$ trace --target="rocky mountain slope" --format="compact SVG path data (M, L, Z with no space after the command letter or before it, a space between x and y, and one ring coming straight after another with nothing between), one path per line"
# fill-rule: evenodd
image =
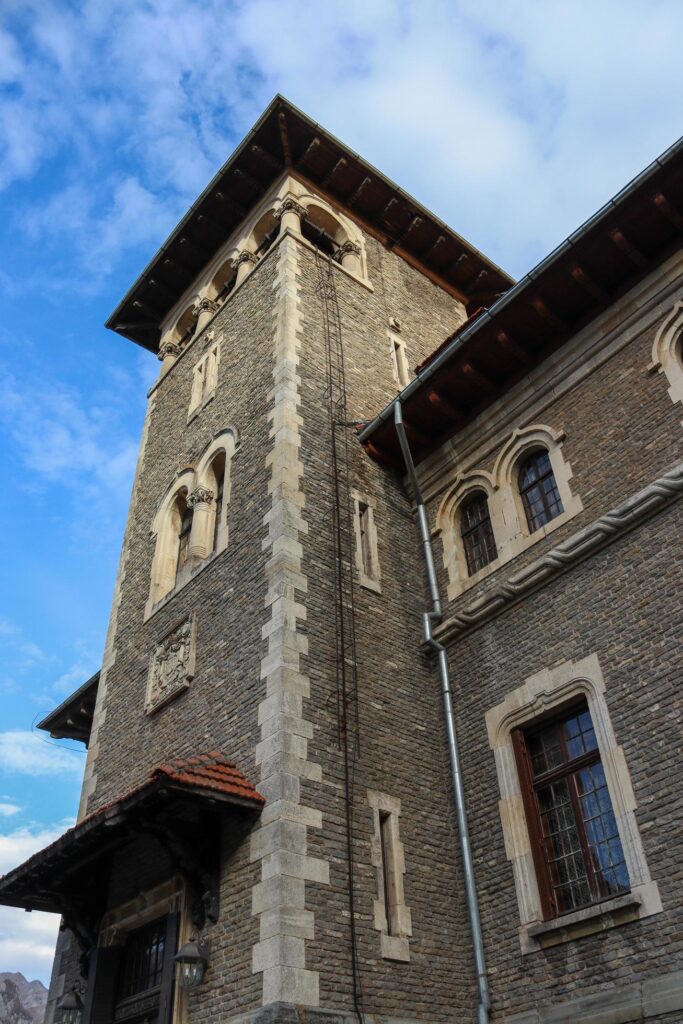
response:
M47 990L41 982L36 980L29 983L21 973L0 972L0 1024L42 1024L44 1015L47 996Z

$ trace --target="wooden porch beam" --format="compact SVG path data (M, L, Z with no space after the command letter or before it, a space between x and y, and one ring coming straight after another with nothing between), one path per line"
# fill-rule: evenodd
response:
M284 112L280 112L278 116L278 125L285 167L290 167L292 162L291 157L291 151L286 116Z
M683 233L683 216L661 192L651 197L652 201L657 209L679 232Z

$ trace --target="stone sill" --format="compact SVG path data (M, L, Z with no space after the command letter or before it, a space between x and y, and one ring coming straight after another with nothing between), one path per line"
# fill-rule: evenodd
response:
M363 588L377 594L381 594L381 586L379 581L367 576L363 573L359 573L359 585Z
M198 577L200 573L213 564L227 547L222 547L210 554L177 583L175 587L150 607L148 604L145 610L143 621L145 623L155 616L158 612L172 601L187 585Z
M527 925L520 928L520 937L522 941L522 952L528 953L554 946L621 925L639 919L643 900L637 893L628 893L615 898L551 920Z

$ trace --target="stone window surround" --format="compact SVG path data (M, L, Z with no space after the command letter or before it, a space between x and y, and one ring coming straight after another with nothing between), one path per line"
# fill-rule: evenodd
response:
M673 403L683 403L683 300L679 299L675 304L656 333L652 349L651 362L647 368L649 373L664 374L669 384L668 393Z
M379 554L378 547L378 538L375 520L375 506L373 501L365 494L355 489L351 489L351 497L353 508L353 524L355 543L355 562L360 586L376 593L381 593ZM360 503L367 507L367 516L366 523L369 545L371 569L370 574L364 573L361 546L360 523Z
M162 499L151 527L150 538L155 546L151 570L150 591L144 613L144 621L148 620L205 567L228 547L228 512L230 503L232 459L239 446L238 434L234 428L228 427L218 433L200 457L196 469L190 466L180 471ZM203 490L215 495L215 484L212 478L212 466L215 458L222 451L225 455L225 464L222 515L215 548L197 562L188 573L157 597L158 590L165 584L163 575L166 570L170 579L170 570L168 566L164 567L164 559L168 560L172 528L171 513L179 492L186 490L189 496ZM191 545L198 528L209 538L213 537L215 509L212 497L208 502L195 507ZM202 511L208 513L202 517ZM202 521L197 516L198 510Z
M410 381L411 377L410 369L404 340L400 337L398 331L401 329L397 327L388 329L387 334L389 342L392 373L395 381L400 390L407 386Z
M345 239L360 248L360 272L355 272L335 262L335 267L368 289L374 291L367 274L367 261L364 239L361 231L351 219L328 203L322 196L309 192L304 184L290 174L285 174L267 197L254 210L250 216L227 241L168 314L161 326L161 346L168 341L176 341L176 324L194 309L196 317L200 305L207 301L214 302L211 294L213 281L226 262L230 260L243 263L234 288L211 315L202 316L198 321L195 333L182 348L181 355L186 351L247 279L277 247L281 239L287 235L294 237L312 252L316 247L302 236L300 232L291 226L290 219L282 217L280 232L267 251L259 256L255 252L254 230L269 212L277 212L286 200L291 200L306 210L311 206L318 208L337 222ZM162 368L162 377L172 367L173 361L168 359Z
M410 960L409 938L412 934L412 922L410 909L405 902L404 884L405 864L404 848L399 835L399 820L401 812L401 800L379 791L367 789L367 799L373 813L373 836L371 840L371 863L376 868L377 896L373 903L373 927L380 932L381 958L406 962ZM395 899L394 910L394 933L390 935L385 909L384 887L385 883L382 851L381 818L386 815L388 820L391 838L386 854L392 861L393 886Z
M214 397L217 385L218 368L220 363L221 345L220 340L216 341L212 331L208 336L210 343L209 348L195 364L193 368L190 402L188 413L187 422L191 422ZM210 375L208 386L205 382L205 378Z
M125 941L127 934L165 915L178 912L180 916L178 938L178 948L191 939L194 930L189 913L186 888L183 879L179 876L174 876L169 880L106 912L101 921L98 939L98 946L105 947L120 944ZM175 984L172 1024L186 1024L188 1013L186 994L181 987Z
M501 448L491 473L481 469L472 469L460 474L445 495L437 514L437 530L442 536L444 565L448 574L447 598L450 602L583 511L582 498L572 493L569 482L573 475L571 466L564 458L562 451L565 434L541 423L522 428L516 428ZM563 512L534 532L530 534L517 479L520 465L526 455L541 449L547 451L563 505ZM469 576L460 529L460 511L464 501L477 492L483 492L487 498L492 529L498 556L473 575Z
M520 915L519 939L522 953L526 954L661 912L662 906L657 883L651 879L635 817L636 801L622 746L617 745L605 697L606 686L597 653L576 661L567 661L528 677L522 686L509 693L502 702L489 710L485 716L489 742L494 754L501 796L499 807L507 858L511 861ZM548 711L562 706L578 696L586 697L593 724L631 884L630 893L550 920L544 921L512 741L512 730L530 723Z

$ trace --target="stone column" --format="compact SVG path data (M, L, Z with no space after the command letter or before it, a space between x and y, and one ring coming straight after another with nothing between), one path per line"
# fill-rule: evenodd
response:
M301 221L307 217L306 207L302 206L293 196L289 195L284 197L279 207L274 212L274 217L280 221L280 234L284 233L288 228L299 235L301 232Z
M213 519L210 508L214 498L214 491L200 486L187 496L187 504L193 511L192 525L190 534L189 553L191 558L204 559L210 553L213 547Z
M337 258L343 267L355 275L360 276L362 272L361 261L361 249L359 245L351 241L346 241L340 248L337 254Z
M248 275L259 260L258 256L254 253L248 250L244 250L235 257L232 264L237 272L235 286L238 286L244 278Z
M158 353L158 357L162 362L162 373L167 372L173 364L181 351L180 345L172 340L162 340Z
M195 337L201 332L213 317L220 307L216 301L212 300L207 297L203 297L198 300L195 305L193 310L193 314L197 321L195 332Z

